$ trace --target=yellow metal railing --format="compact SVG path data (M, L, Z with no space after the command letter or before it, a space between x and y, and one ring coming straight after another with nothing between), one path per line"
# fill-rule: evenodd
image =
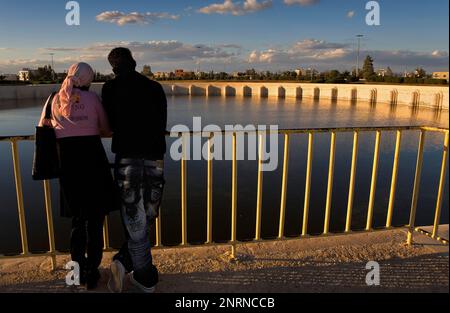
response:
M278 130L275 134L284 135L284 148L280 212L277 240L288 240L284 236L289 165L290 139L294 134L308 134L308 143L303 220L300 238L308 236L308 224L311 188L311 178L313 170L314 140L316 133L330 133L330 149L328 179L323 235L330 235L329 228L331 218L332 196L336 148L336 136L341 133L353 133L353 143L349 189L345 228L345 233L351 233L353 205L358 155L359 139L361 133L376 132L374 154L369 201L367 212L366 232L374 231L372 227L378 172L380 148L383 133L396 131L396 139L389 199L385 229L392 229L392 218L394 210L402 134L406 131L420 131L420 137L418 149L409 223L406 227L408 232L407 243L412 245L414 232L419 231L428 235L432 238L448 245L448 241L438 236L447 166L449 135L449 129L431 127L407 126L403 127L331 128ZM427 233L415 226L416 213L422 169L425 140L427 132L439 132L445 135L436 206L432 233ZM231 257L236 257L236 247L239 243L236 236L238 210L237 206L238 182L237 136L244 133L248 134L253 132L224 132L220 135L232 135L232 181L230 242L224 243L215 243L212 236L213 230L213 170L212 143L217 133L208 138L207 179L207 197L206 201L207 219L206 231L207 235L205 245L231 245ZM11 145L22 251L20 255L13 257L26 257L35 255L29 251L21 175L19 157L18 142L35 140L33 136L24 136L20 137L0 137L0 141L9 141ZM195 135L200 133L179 133L183 140L181 167L181 247L189 246L187 223L188 206L187 197L187 154L188 135ZM259 133L257 194L256 205L256 223L255 236L253 242L261 241L261 223L263 192L263 154L265 143L265 136ZM51 257L53 268L56 268L56 255L60 253L56 250L52 211L50 181L44 181L45 207L49 240L49 251L42 255ZM156 221L156 229L155 248L162 248L161 225L161 216ZM110 251L108 219L106 218L103 232L105 250ZM0 258L10 257L0 255Z

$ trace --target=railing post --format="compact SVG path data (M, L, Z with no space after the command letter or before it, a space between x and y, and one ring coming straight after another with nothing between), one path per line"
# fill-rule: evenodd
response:
M213 169L212 150L211 152L212 147L213 133L208 140L208 149L207 172L207 243L210 244L212 243L212 221L213 215L212 217L213 191Z
M414 229L415 231L415 221L417 205L420 187L421 174L422 170L423 159L423 155L425 139L425 131L421 130L417 159L416 170L414 182L414 187L413 191L411 209L410 214L410 218L408 228L407 244L410 245L412 244Z
M159 212L159 214L155 221L155 237L156 235L155 245L156 247L160 247L162 246L161 233L161 212Z
M347 233L351 231L352 211L353 209L354 195L356 176L357 163L358 151L359 139L359 135L358 130L354 132L353 146L352 157L351 170L349 187L348 200L347 210L346 223L345 232L348 232Z
M187 144L186 136L182 133L182 149L181 172L181 207L182 229L182 246L187 245L187 168L186 159L187 159L186 152L186 148Z
M279 230L278 239L282 239L284 235L285 218L286 212L286 202L287 190L288 174L289 152L289 146L290 138L288 133L286 133L285 136L284 155L283 168L282 185L281 196L280 213Z
M51 192L50 181L45 179L43 183L44 187L44 193L45 205L47 224L48 232L49 246L49 250L51 257L52 270L56 270L56 253L55 240L54 231L53 214L52 209Z
M303 217L302 232L302 236L307 236L308 232L309 204L310 206L311 183L312 168L313 156L314 133L310 132L308 135L308 151L307 158L306 181L305 185L304 208Z
M443 154L443 158L441 168L440 178L438 192L436 207L435 214L432 236L433 239L437 239L439 230L439 226L441 214L442 203L442 199L444 191L445 183L445 179L447 167L447 163L449 144L449 134L448 130L445 134Z
M381 137L381 131L377 131L376 134L373 165L371 184L369 202L367 216L366 231L370 231L372 228L375 199L378 172L379 156Z
M24 207L23 194L22 180L21 173L19 156L19 152L16 139L11 139L12 150L12 154L15 180L18 211L20 232L21 237L22 253L25 255L29 253L28 245L27 232L25 213Z
M386 224L386 228L390 228L392 225L392 221L395 199L396 189L398 177L398 171L400 154L402 135L402 134L401 130L397 131L396 142L393 167L391 185L389 201L387 217Z
M233 133L232 138L232 205L231 228L231 244L232 246L231 257L233 260L236 256L236 245L237 211L237 150L237 137L236 133Z
M333 183L334 177L335 155L336 133L332 131L331 135L330 152L328 179L327 195L326 202L325 215L324 224L324 229L323 234L326 235L329 233L329 228L331 213L332 199Z
M265 138L263 134L259 134L259 149L258 170L258 174L257 193L256 216L256 221L255 240L260 240L261 238L261 220L262 210L263 176L263 157Z
M104 249L107 250L110 248L109 235L109 225L108 216L105 216L103 228L103 233L104 245Z

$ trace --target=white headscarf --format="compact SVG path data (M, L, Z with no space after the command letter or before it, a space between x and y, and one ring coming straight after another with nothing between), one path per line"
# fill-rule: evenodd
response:
M59 92L60 112L62 116L66 117L70 116L71 110L71 106L75 101L73 96L75 93L73 89L75 87L88 87L94 79L94 72L90 65L86 63L81 62L72 65L69 69L68 74L66 78L63 83Z

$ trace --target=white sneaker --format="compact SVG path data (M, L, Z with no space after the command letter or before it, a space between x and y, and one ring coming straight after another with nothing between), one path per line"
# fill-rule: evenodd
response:
M131 283L139 289L144 293L154 293L156 289L156 285L152 287L149 288L144 286L138 282L134 279L134 274L133 272L130 276L130 279Z
M110 272L111 270L110 277L108 283L108 289L113 293L121 293L123 289L123 284L125 276L125 272L126 272L125 268L121 262L117 260L113 260L110 266Z

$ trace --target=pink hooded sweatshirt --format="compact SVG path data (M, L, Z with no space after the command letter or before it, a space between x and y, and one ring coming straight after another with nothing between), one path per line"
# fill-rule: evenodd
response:
M78 63L71 66L58 94L54 97L52 105L52 117L51 124L55 129L57 139L58 138L101 135L102 136L110 136L111 132L106 115L99 97L94 92L79 90L75 87L88 87L94 78L94 72L88 64L84 63ZM39 122L40 127L45 124L48 125L49 121L44 119L45 115L45 107Z
M86 87L90 85L94 77L94 73L91 67L85 63L78 63L71 66L68 72L68 76L63 83L58 94L55 95L52 105L52 117L51 124L55 130L57 138L100 135L103 136L110 136L111 132L106 115L99 97L94 92L79 90L75 87ZM41 126L49 122L44 119L45 115L45 109L44 107L39 124Z

